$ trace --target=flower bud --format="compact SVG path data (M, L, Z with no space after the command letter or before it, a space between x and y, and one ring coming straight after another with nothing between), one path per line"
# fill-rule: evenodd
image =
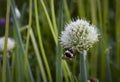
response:
M7 52L8 51L12 50L15 46L15 42L12 38L8 38L7 48ZM1 37L0 40L0 50L1 52L4 51L4 47L5 37Z

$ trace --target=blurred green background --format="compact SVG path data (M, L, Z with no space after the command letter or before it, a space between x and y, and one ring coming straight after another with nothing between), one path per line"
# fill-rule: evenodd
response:
M14 38L16 42L16 46L14 50L10 53L10 58L7 58L7 63L6 76L2 77L2 69L3 65L2 62L3 60L1 56L0 61L0 82L2 82L2 78L7 78L6 79L6 82L79 82L79 77L80 73L79 68L79 53L73 60L69 60L63 59L60 57L64 54L64 50L59 43L59 39L61 32L64 28L64 26L72 20L76 20L78 18L86 19L87 20L92 24L96 26L100 35L98 43L94 45L94 46L87 54L87 67L88 79L92 77L92 78L96 78L100 82L120 82L120 26L120 0L10 0L10 19L9 32L8 36ZM4 36L5 35L5 31L7 4L8 6L7 0L0 0L0 37ZM16 16L15 8L17 8L22 16L19 17Z

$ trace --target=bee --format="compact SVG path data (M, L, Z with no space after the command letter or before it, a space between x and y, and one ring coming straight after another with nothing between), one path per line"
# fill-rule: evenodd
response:
M76 56L76 52L74 48L72 47L67 47L66 49L65 47L64 57L71 60L72 59Z

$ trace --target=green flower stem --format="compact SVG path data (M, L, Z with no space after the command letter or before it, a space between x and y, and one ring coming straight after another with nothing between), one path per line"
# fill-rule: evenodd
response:
M10 0L7 0L7 6L6 19L6 25L5 29L6 27L5 32L5 39L4 48L3 59L3 63L2 76L2 82L6 82L6 59L7 61L6 57L7 53L7 49L8 37L9 26L9 22L10 10Z
M91 16L92 23L95 25L97 25L97 8L96 10L97 6L95 3L98 1L94 0L91 0L90 2ZM90 69L91 72L91 76L92 76L96 77L97 75L97 61L98 55L93 55L95 56L91 56L91 68L90 66L91 70ZM98 45L97 48L92 48L91 50L91 54L96 54L98 49Z
M71 18L70 13L68 8L67 1L65 0L63 0L64 9L66 16L67 21L71 20Z
M84 0L78 0L78 12L80 17L84 18L86 13L85 10L85 8L86 4L84 4Z
M62 67L65 79L65 82L69 82L67 70L64 65L64 64L63 62L63 67Z
M62 54L61 56L62 52L62 49L60 44L58 44L57 49L56 64L56 82L63 82L62 75L63 75L62 72Z
M106 67L107 71L106 69L108 78L107 81L109 82L113 82L112 73L110 66L110 49L109 47L106 51Z
M46 70L48 75L49 81L50 82L52 82L52 78L50 69L48 63L44 49L41 35L40 27L38 19L38 15L37 2L38 1L34 0L35 10L35 17L37 28L38 37L39 41L39 44L41 51L44 63L45 63Z
M28 25L24 25L26 26L22 26L20 29L21 32L27 29L28 29Z
M2 62L1 64L2 59L2 55L0 55L0 82L2 82Z
M109 16L109 11L110 13L109 8L109 2L108 4L109 0L104 0L103 5L103 14L102 12L103 16L103 27L102 25L103 29L103 42L101 46L102 47L101 50L102 48L101 57L101 61L100 66L101 64L100 69L100 82L106 82L107 81L106 70L106 53L104 52L108 46L109 45L108 41L109 42L108 34L107 33L109 32L107 32L109 28L109 22L111 21L108 20ZM107 25L106 23L107 21Z
M28 64L27 60L29 60L27 58L28 54L27 56L28 52L29 43L30 35L30 31L32 20L32 0L29 0L29 22L27 34L27 38L26 41L27 39L26 44L26 49L24 57L24 61L25 65L24 63L26 77L27 82L30 82L28 72Z
M23 59L25 52L24 45L23 44L22 37L20 29L20 25L21 26L17 19L15 11L15 1L13 0L11 0L11 4L10 7L11 5L11 10L12 14L15 27L14 30L15 35L14 35L16 39L16 44L17 44L16 48L15 61L16 62L14 62L16 66L15 70L15 74L17 75L15 75L16 79L17 82L23 82L25 80L24 77L24 69L23 65L24 59ZM28 68L30 79L32 82L34 81L32 73L29 62L28 61L27 59L28 64Z
M102 14L101 1L99 0L97 0L98 13L98 18L100 25L100 29L99 27L100 31L101 33L102 31L102 24L103 26L102 21Z
M58 33L56 20L55 13L54 4L54 0L51 0L51 6L52 18L53 26L55 31L56 37L58 37Z
M60 43L58 42L57 43L57 47L56 45L57 50L56 55L56 82L63 82L63 78L61 77L63 77L62 64L62 48ZM63 9L62 0L60 0L59 3L59 9L58 14L59 12L58 19L58 36L59 36L60 33L62 29L63 25ZM58 41L58 37L57 38L57 42Z
M80 82L87 82L87 75L86 62L86 57L87 51L84 50L82 54L80 54Z
M43 63L42 65L42 60L40 55L39 50L37 46L37 41L36 43L35 37L31 28L30 33L31 38L33 46L33 47L35 51L36 59L37 57L38 64L40 71L40 72L42 76L43 82L47 82L46 74L44 68Z
M116 36L116 62L118 67L120 68L120 16L119 18L120 12L120 8L119 10L120 5L120 1L118 0L116 0L116 15L115 13L116 19L115 17L116 20L115 21L116 25L115 23L116 28L116 32L115 30Z
M74 82L74 80L72 74L66 61L64 60L62 62L63 64L63 68L66 68L67 74L70 80L70 82Z
M70 82L73 82L73 79L71 77L71 73L66 61L64 60L62 60L62 48L60 43L58 42L57 46L57 50L56 63L56 82L62 82L63 80L62 76L63 77L62 71L64 74L65 77L64 77L66 81L70 79ZM60 34L62 29L63 29L63 23L64 19L62 18L64 18L63 14L64 16L63 11L63 0L60 0L59 5L59 10L58 23L58 34ZM67 76L66 74L67 72ZM62 70L63 68L63 71Z
M6 77L7 75L7 80L5 81L9 82L7 81L12 82L11 71L10 67L11 69L10 65L10 61L8 57L6 61L7 61L7 68L6 75L7 73ZM8 53L7 53L8 55L10 54Z
M14 80L15 68L14 69L15 61L15 55L16 49L15 49L12 55L12 59L11 70L12 82Z
M48 13L45 5L43 0L40 0L41 3L43 7L43 9L47 18L49 26L50 26L50 29L52 33L56 46L58 42L57 40L57 36L54 29L53 30L53 26Z
M91 15L92 23L95 25L97 25L97 16L96 7L97 9L96 4L96 0L91 0L90 3L91 11Z

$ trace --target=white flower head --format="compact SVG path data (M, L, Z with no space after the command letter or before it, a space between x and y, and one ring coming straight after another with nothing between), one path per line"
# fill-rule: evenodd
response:
M19 18L21 17L21 14L18 8L16 6L15 9L15 13L18 19Z
M77 19L76 21L72 21L68 24L65 26L65 30L64 31L63 30L60 38L61 44L62 44L64 48L71 47L72 47L79 51L88 50L92 47L92 45L98 41L98 34L99 36L97 29L95 27L85 20L81 19Z
M15 46L15 42L12 38L8 38L7 48L7 52L8 51L12 50ZM4 47L5 37L1 37L0 40L0 51L4 51Z

